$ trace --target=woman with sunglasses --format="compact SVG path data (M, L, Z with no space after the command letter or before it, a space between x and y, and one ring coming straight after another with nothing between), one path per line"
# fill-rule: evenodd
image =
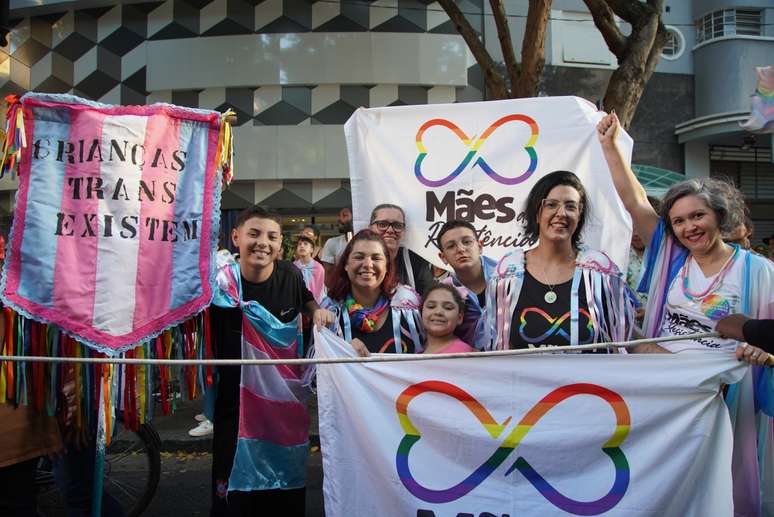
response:
M647 202L645 191L624 159L616 141L620 125L615 113L604 117L597 126L599 140L617 191L624 205L631 215L635 230L648 244L640 288L648 293L643 330L647 337L676 336L713 331L721 318L736 312L757 318L771 318L774 314L774 266L766 259L737 245L724 243L721 235L742 223L744 216L744 198L734 186L714 179L688 180L673 185L665 195L659 215ZM758 436L761 455L772 446L772 420L765 415L774 415L774 393L770 369L754 368L741 382L729 387L726 398L735 422L734 452L732 469L734 473L734 510L736 515L768 515L774 513L774 502L762 510L760 494L774 491L774 476L770 459L759 472L756 445ZM683 352L688 351L735 351L740 344L732 338L715 337L669 342L650 346L653 351ZM736 357L755 365L763 364L768 358L768 353L748 344Z
M329 299L323 306L335 313L339 334L356 349L359 354L364 356L370 353L413 353L421 350L419 299L414 291L396 282L395 264L389 258L388 246L378 234L368 229L359 232L350 240L335 267L333 276L334 282L329 292Z
M488 283L485 319L486 342L489 349L528 348L550 345L572 345L625 340L630 334L633 309L625 290L625 279L611 259L602 252L582 249L581 234L588 217L589 202L585 189L576 175L566 171L555 171L541 178L530 191L525 205L526 235L536 247L526 251L519 249L501 259ZM505 306L510 310L496 310Z
M415 289L420 295L424 295L428 288L434 284L431 266L426 260L407 248L400 245L406 229L405 214L401 207L391 204L381 204L373 208L370 219L369 228L383 238L387 246L390 259L395 265L397 282Z

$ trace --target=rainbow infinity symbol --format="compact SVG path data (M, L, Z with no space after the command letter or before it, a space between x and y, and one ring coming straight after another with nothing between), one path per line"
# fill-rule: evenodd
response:
M528 124L531 130L531 136L524 148L530 158L530 163L527 169L518 176L511 178L500 175L492 169L483 157L479 156L473 164L473 167L478 166L488 175L499 183L507 185L516 185L528 179L534 172L537 166L537 154L534 148L539 132L537 124L533 119L525 115L514 114L502 117L489 126L479 138L469 137L455 124L445 119L433 119L424 123L417 132L416 139L418 154L415 164L415 175L420 182L429 187L438 187L447 184L460 174L473 159L481 146L492 133L501 126L510 122L522 122ZM447 176L439 180L429 180L422 173L422 164L428 153L423 143L422 139L425 132L433 126L442 126L451 130L469 149L468 153L456 169Z
M518 457L513 466L506 471L506 476L517 468L543 497L556 507L576 515L596 515L609 511L624 497L629 484L630 474L628 461L620 447L630 431L630 416L628 408L622 397L613 391L594 384L572 384L555 389L532 407L488 459L464 480L452 487L440 490L427 488L418 483L410 473L408 458L411 449L422 437L407 415L408 406L415 397L425 393L439 393L455 398L468 408L487 431L493 439L497 439L507 426L512 417L507 418L503 424L498 424L482 404L465 391L450 383L439 381L427 381L411 385L401 393L396 402L398 417L405 434L399 445L396 457L397 472L403 484L411 494L429 503L447 503L463 497L479 485L502 464L539 420L556 405L567 399L577 395L591 395L599 397L610 405L616 415L616 426L610 438L602 447L602 451L610 457L615 467L615 479L609 493L594 501L578 501L567 497L560 493L547 481L522 457Z

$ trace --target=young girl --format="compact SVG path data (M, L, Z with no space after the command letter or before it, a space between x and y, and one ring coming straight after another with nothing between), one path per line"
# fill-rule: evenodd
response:
M454 330L462 322L465 311L465 302L454 287L444 284L436 284L427 291L422 308L422 322L427 336L425 346L424 353L434 354L443 353L457 353L472 352L476 350L454 335Z

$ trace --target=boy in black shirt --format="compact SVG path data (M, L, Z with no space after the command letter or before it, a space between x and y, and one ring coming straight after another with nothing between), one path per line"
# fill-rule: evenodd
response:
M299 271L291 263L278 260L282 249L281 218L277 215L257 206L241 212L231 237L239 252L243 301L255 300L283 323L291 322L302 310L312 313L315 325L329 325L334 318L332 313L320 308L306 287ZM241 372L240 366L222 366L219 371L214 421L211 516L229 516L258 515L270 508L282 508L282 515L304 515L305 488L265 490L246 492L233 491L228 494L228 482L235 454L239 424L239 395ZM213 344L216 357L220 359L241 359L242 311L238 308L224 308L213 305L210 312Z

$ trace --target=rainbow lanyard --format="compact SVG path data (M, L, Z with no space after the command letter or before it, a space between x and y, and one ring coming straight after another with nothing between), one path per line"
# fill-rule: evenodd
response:
M724 278L733 265L739 253L739 247L734 247L734 252L729 258L715 277L715 278L703 293L694 293L690 292L689 287L688 270L692 259L692 255L689 256L684 265L681 271L682 285L682 290L685 297L693 301L699 299L703 299L720 287Z

